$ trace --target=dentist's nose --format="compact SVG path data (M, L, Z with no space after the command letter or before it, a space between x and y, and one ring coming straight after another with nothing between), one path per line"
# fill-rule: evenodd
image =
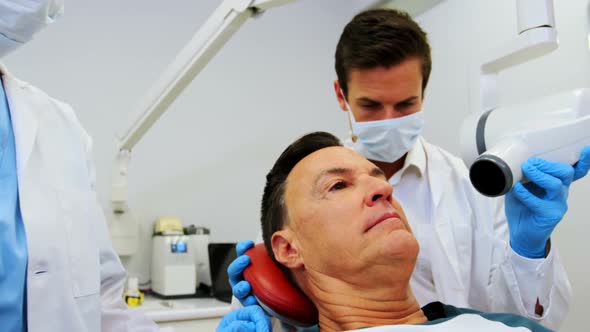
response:
M392 196L393 188L391 184L384 180L379 178L371 178L368 188L367 194L365 198L365 204L368 206L372 206L381 201L386 201L390 202L392 200Z

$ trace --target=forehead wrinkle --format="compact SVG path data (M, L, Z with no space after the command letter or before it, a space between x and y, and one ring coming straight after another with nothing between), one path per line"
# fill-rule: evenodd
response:
M307 188L311 187L313 191L318 183L324 176L331 175L349 175L355 173L355 168L360 167L362 163L370 163L367 159L359 154L355 151L341 146L334 146L321 149L312 153L304 158L295 165L287 177L287 184L291 179L292 183L289 187L298 187L301 183ZM323 169L320 168L323 163ZM318 171L319 174L314 176ZM376 167L372 163L371 166ZM379 169L374 172L379 172ZM319 162L320 166L317 165Z
M393 100L404 100L412 96L417 96L422 99L422 79L421 61L419 58L411 57L400 63L399 65L387 67L378 67L370 69L354 69L350 71L349 80L349 89L353 88L357 91L356 95L368 96L372 96L371 99L377 99L386 101L390 104ZM407 93L404 97L402 92ZM408 92L415 90L415 92L408 93ZM394 92L391 87L395 87Z

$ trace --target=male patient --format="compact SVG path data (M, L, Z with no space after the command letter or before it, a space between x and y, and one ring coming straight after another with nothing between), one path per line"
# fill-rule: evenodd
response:
M291 144L281 155L268 175L262 202L262 225L264 242L269 255L290 274L292 278L317 307L319 314L319 327L321 331L338 331L388 325L437 325L420 328L434 330L441 329L491 331L549 331L542 326L526 318L511 314L486 314L471 310L461 309L435 302L421 308L414 296L409 281L415 266L419 245L410 228L403 210L393 196L393 189L379 168L354 151L343 147L337 138L330 134L319 132L306 135Z

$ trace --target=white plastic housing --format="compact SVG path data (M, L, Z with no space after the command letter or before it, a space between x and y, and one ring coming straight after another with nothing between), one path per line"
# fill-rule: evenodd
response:
M542 98L533 102L495 109L488 114L484 113L475 114L467 118L462 125L462 158L470 169L470 178L475 188L483 194L489 196L499 196L509 191L516 182L522 179L521 164L531 157L539 157L544 159L572 164L576 163L583 147L590 144L590 89L586 88L570 91Z
M517 0L517 23L518 33L520 34L528 30L540 27L555 27L553 0Z

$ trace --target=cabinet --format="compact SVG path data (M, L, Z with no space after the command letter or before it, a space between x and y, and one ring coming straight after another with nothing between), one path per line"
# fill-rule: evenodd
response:
M156 324L162 328L166 327L170 327L176 332L192 332L199 331L197 332L215 331L220 322L222 318L218 317L219 318L200 319L180 321L160 322Z
M161 328L172 328L174 332L215 331L223 316L231 311L231 305L212 298L202 298L180 299L169 300L156 298L152 296L147 295L142 305L134 310L140 310L148 317L155 321Z

